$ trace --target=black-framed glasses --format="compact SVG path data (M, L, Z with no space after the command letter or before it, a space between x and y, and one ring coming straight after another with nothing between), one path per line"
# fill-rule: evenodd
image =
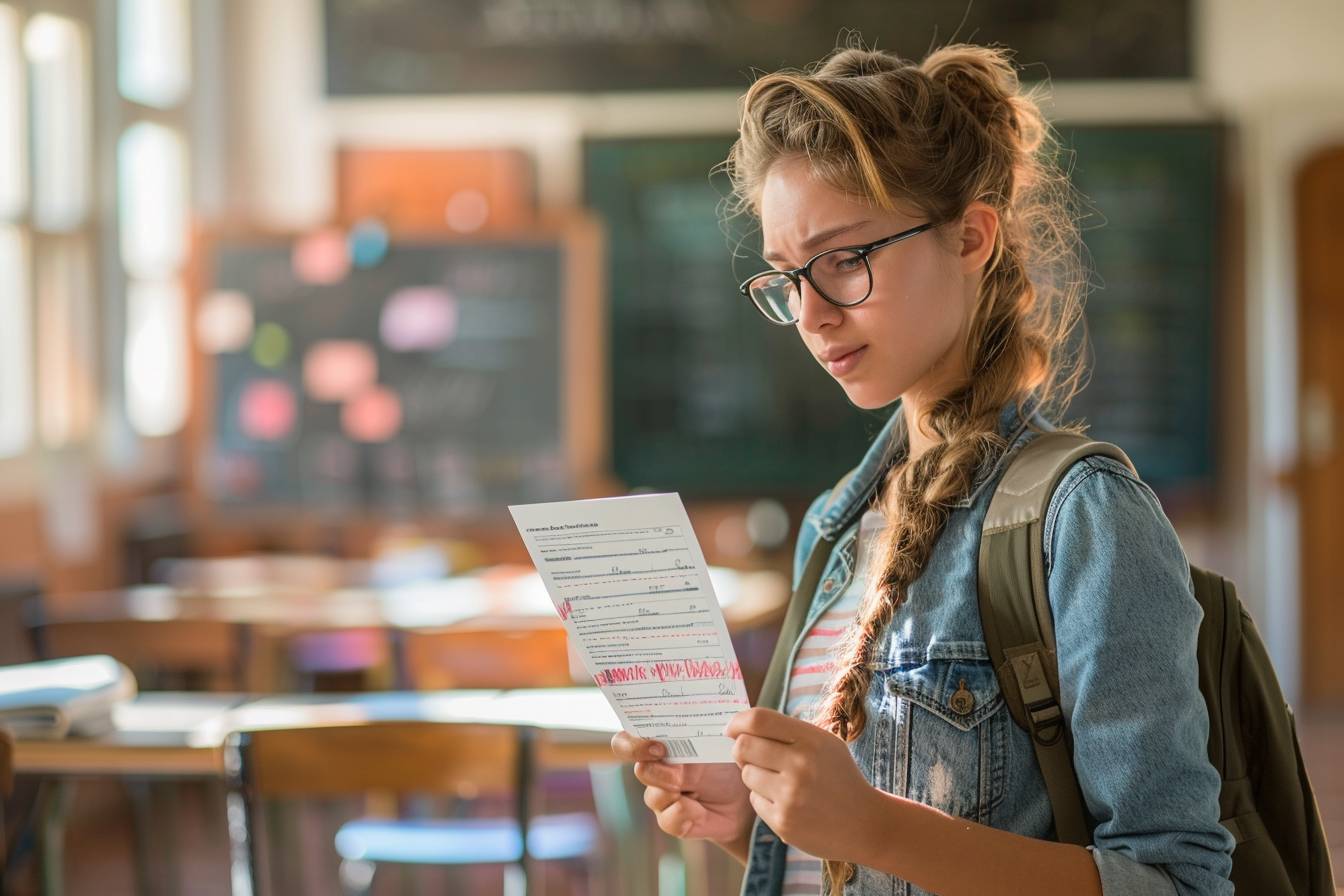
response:
M834 248L818 253L801 267L790 270L769 270L750 277L739 286L740 290L770 322L780 325L792 325L798 321L801 310L801 279L805 278L825 300L838 307L852 307L865 301L872 292L873 280L869 256L877 250L921 233L935 226L934 221L926 223L864 245Z

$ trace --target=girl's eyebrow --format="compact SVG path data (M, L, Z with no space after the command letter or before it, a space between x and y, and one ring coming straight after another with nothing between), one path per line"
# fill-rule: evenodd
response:
M856 229L869 223L868 219L858 221L820 232L809 237L801 243L801 248L807 250L845 232ZM764 253L762 257L767 261L774 262L782 259L781 255L773 249Z

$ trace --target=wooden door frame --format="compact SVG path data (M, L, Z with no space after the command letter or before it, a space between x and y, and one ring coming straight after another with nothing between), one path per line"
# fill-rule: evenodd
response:
M1344 703L1344 604L1338 573L1333 571L1331 561L1344 549L1344 525L1336 508L1344 499L1344 413L1344 353L1330 350L1330 341L1344 334L1344 296L1340 296L1340 258L1344 251L1344 224L1338 222L1339 203L1331 214L1329 194L1344 202L1344 142L1313 151L1293 172L1292 192L1297 280L1298 459L1292 477L1298 498L1300 583L1301 696L1304 703ZM1324 395L1334 422L1333 444L1317 457L1311 446L1309 394Z

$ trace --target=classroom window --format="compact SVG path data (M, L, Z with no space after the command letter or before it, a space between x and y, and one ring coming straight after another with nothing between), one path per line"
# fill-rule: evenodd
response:
M187 251L188 215L186 144L177 132L159 124L140 122L127 129L118 146L118 205L122 260L127 273L134 279L162 279L175 273L184 263Z
M39 431L44 445L54 448L83 441L91 435L96 410L97 354L91 256L87 244L79 237L48 239L36 255L36 293L39 389L43 398L39 410Z
M185 296L179 283L169 281L157 282L133 282L127 290L127 332L124 357L124 371L128 417L136 432L148 437L169 435L179 430L185 421L188 406Z
M81 23L66 17L45 13L31 17L24 31L23 42L27 58L32 113L32 223L36 230L55 233L78 230L88 218L91 197L92 155L91 109L88 38Z
M169 109L183 102L191 86L190 23L187 0L120 0L118 7L117 36L117 73L119 93L129 101L156 108Z
M189 411L187 302L180 278L189 252L191 193L187 134L192 75L191 0L118 0L116 70L118 92L128 103L163 110L146 121L147 111L126 105L128 124L118 141L116 190L120 255L125 276L125 334L120 357L125 419L136 434L146 438L170 435L181 429Z
M0 225L0 459L22 455L31 443L33 424L32 354L27 251L27 242L21 229L12 225Z
M0 5L0 220L12 220L25 213L28 198L27 167L27 127L23 56L20 19L16 10L10 5Z

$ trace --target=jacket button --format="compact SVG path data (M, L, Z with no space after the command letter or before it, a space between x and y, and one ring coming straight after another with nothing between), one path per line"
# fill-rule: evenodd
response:
M975 708L975 697L966 687L965 679L960 679L958 688L949 699L949 705L953 711L960 715L969 715Z

